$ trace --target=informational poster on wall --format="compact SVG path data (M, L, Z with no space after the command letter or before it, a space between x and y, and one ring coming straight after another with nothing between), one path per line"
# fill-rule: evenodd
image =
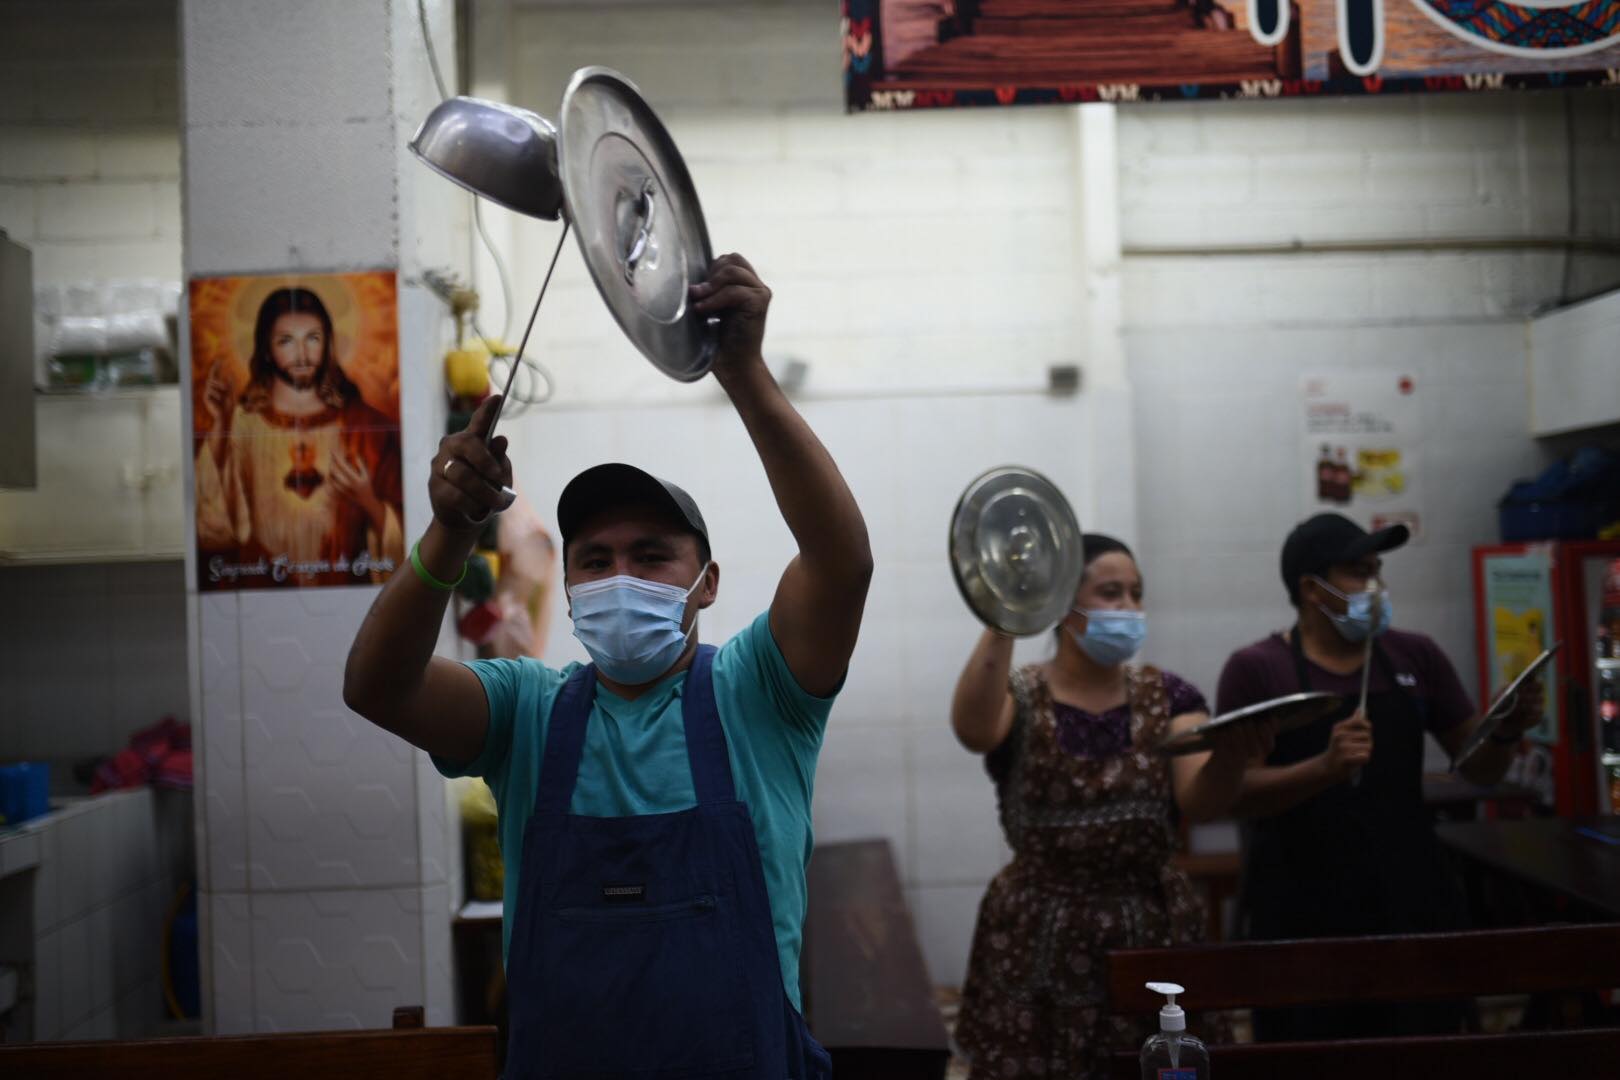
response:
M1398 523L1408 526L1415 541L1421 541L1423 520L1420 470L1421 428L1417 382L1411 375L1398 372L1343 371L1307 374L1301 380L1299 463L1303 518L1325 511L1343 513L1371 531Z
M1108 101L1119 102L1485 91L1620 85L1620 0L1109 0L843 0L842 11L846 105L850 111Z
M204 591L368 584L385 580L404 560L399 422L399 363L396 273L375 272L198 278L191 281L189 298L198 588Z
M1494 688L1505 687L1551 645L1554 623L1552 563L1549 553L1532 551L1521 555L1491 555L1482 561L1482 585L1487 623L1487 642L1490 684ZM1542 721L1526 735L1543 744L1557 743L1559 694L1553 692L1546 669L1539 677L1543 681L1545 706Z

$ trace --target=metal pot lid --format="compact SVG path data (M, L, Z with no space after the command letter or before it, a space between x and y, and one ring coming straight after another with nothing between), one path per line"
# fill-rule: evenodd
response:
M1246 721L1275 720L1277 733L1294 730L1329 716L1345 707L1346 699L1341 695L1325 691L1312 691L1293 694L1261 702L1223 714L1197 726L1167 737L1160 742L1158 750L1174 756L1204 751L1213 748L1212 734L1229 725Z
M1455 772L1495 733L1501 723L1517 704L1517 695L1529 680L1537 676L1562 647L1562 641L1558 641L1541 653L1514 678L1496 697L1484 712L1480 721L1453 761L1450 770Z
M1027 469L1005 465L984 473L967 486L952 516L949 540L950 564L957 584L970 609L986 624L1007 634L1029 635L1048 630L1070 610L1083 571L1082 536L1078 522L1066 498L1046 477Z
M560 112L560 170L567 211L587 265L601 295L626 335L655 366L679 381L697 381L710 370L717 346L717 321L691 311L687 289L705 278L713 257L698 197L687 169L668 132L629 80L610 69L592 66L577 70L566 89Z

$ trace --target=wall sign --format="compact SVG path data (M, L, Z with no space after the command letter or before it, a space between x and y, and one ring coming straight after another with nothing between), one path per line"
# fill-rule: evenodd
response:
M1421 429L1417 382L1412 376L1396 372L1346 372L1306 374L1301 380L1298 456L1303 518L1325 511L1340 512L1371 531L1394 524L1407 524L1415 541L1421 540L1423 523L1420 466Z

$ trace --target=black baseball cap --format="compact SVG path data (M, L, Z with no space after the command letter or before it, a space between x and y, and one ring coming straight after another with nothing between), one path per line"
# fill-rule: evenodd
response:
M1370 533L1350 519L1336 513L1321 513L1296 526L1284 542L1281 557L1281 573L1291 601L1298 606L1299 578L1311 574L1321 575L1334 565L1353 563L1371 554L1386 552L1402 546L1410 537L1410 531L1405 524L1396 524Z
M606 463L586 469L571 480L560 494L557 510L557 522L565 550L576 532L590 518L603 511L628 506L649 506L684 524L699 540L700 556L706 561L709 556L709 540L705 522L695 502L689 494L678 486L625 463Z

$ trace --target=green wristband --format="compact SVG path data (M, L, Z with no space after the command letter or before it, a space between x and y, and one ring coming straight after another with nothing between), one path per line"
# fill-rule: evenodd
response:
M467 566L465 562L461 573L454 583L447 583L439 580L427 570L419 558L419 542L414 544L410 552L410 562L419 579L431 588L438 591L449 592L455 590L465 578L467 573Z

